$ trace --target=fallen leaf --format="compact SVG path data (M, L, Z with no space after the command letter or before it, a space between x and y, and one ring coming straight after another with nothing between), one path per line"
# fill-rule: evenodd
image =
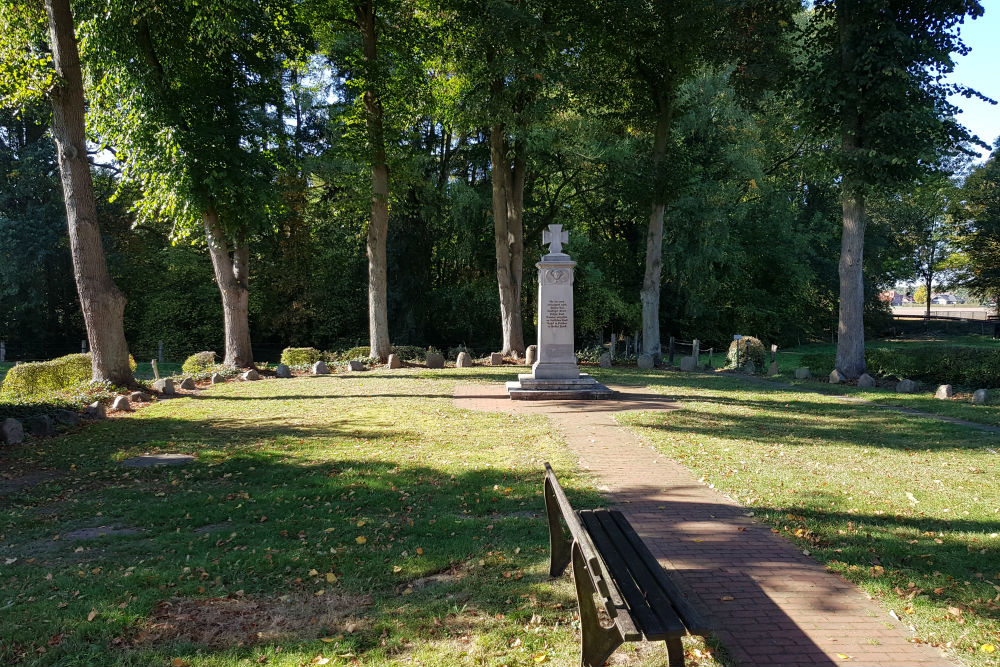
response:
M315 576L319 574L317 569L311 569L308 574L308 576Z
M329 663L331 659L323 657L321 653L311 660L309 664L316 665L324 665Z
M326 643L332 643L337 641L338 640L334 637L319 637L320 641Z
M328 583L336 583L337 581L337 577L334 573L330 572L326 573L325 578Z
M548 656L547 657L547 653L544 652L534 656L534 662L537 663L542 663L546 661Z
M422 555L423 553L423 549L419 547L417 549L416 547L416 552L418 555Z
M364 536L357 536L355 540L357 544L362 545L366 543L368 539Z
M981 651L988 653L993 653L995 650L995 646L992 644L985 644L981 646Z
M402 567L397 565L392 568L393 573L397 573L401 572L402 568Z
M314 595L317 596L321 596L325 593L325 589L321 589L317 591L316 591Z
M837 653L837 657L841 659L842 660L850 660L851 656L841 653Z
M187 661L181 658L174 658L171 663L172 667L190 667L190 662Z
M97 610L94 608L92 608L87 617L88 622L92 622L96 617L98 614Z
M962 612L963 611L959 608L951 606L950 605L947 609L948 613L953 615L956 616L961 616Z
M733 601L734 597L729 595L725 595L720 598L721 601Z

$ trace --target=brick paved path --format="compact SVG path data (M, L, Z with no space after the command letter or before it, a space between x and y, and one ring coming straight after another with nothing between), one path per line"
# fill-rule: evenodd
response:
M668 410L680 408L662 395L644 393L644 388L612 387L623 394L619 401L509 401L502 385L462 385L455 389L455 404L467 409L513 413L545 413L562 433L568 446L600 481L600 487L628 517L657 558L679 571L675 579L720 630L715 634L739 666L782 667L844 664L889 667L921 667L953 665L935 648L908 642L903 626L851 584L832 574L763 524L751 521L745 508L699 482L688 469L656 452L614 421L614 412L626 410Z

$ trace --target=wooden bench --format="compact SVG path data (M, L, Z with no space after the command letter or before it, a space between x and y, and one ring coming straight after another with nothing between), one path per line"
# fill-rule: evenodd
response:
M623 643L629 641L666 641L670 667L683 667L684 659L681 638L688 633L707 637L709 628L672 581L621 512L605 510L573 510L550 465L545 463L544 495L550 534L550 575L558 578L572 561L581 624L582 666L599 667ZM611 622L607 628L601 624L595 594L601 602ZM565 533L562 524L569 530L569 537Z

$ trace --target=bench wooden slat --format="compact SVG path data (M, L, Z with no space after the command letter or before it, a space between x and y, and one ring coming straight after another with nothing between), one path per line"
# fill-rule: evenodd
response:
M629 573L629 569L623 557L616 548L614 539L609 536L601 524L596 512L592 510L580 510L579 515L612 574L613 579L628 605L629 610L638 622L639 627L648 640L659 640L668 638L669 634L659 618L652 611L644 596Z
M546 478L558 505L561 515L569 530L574 542L579 544L607 613L615 622L626 641L636 641L643 635L631 617L625 602L612 584L609 587L605 570L589 535L568 500L563 489L550 465L545 462Z
M655 559L651 562L638 553L623 530L623 526L608 510L594 513L607 534L613 538L614 547L628 565L628 572L623 576L631 576L644 597L651 610L660 620L664 636L653 637L647 633L647 640L686 636L687 632L684 624L674 608L668 590L663 588L663 569ZM619 512L620 519L631 528L624 516ZM615 572L611 572L617 582L620 575Z
M669 577L631 525L620 511L612 510L610 514L640 558L646 563L647 567L656 578L659 586L666 594L670 600L672 606L690 632L695 635L706 636L713 632L700 613L695 610L678 587Z

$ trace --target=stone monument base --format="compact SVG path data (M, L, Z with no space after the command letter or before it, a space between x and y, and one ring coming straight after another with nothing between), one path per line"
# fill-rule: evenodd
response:
M616 393L587 374L580 374L574 378L555 378L549 379L537 378L530 374L519 374L519 380L505 383L511 400L563 400L567 399L588 400L600 400L613 398Z

